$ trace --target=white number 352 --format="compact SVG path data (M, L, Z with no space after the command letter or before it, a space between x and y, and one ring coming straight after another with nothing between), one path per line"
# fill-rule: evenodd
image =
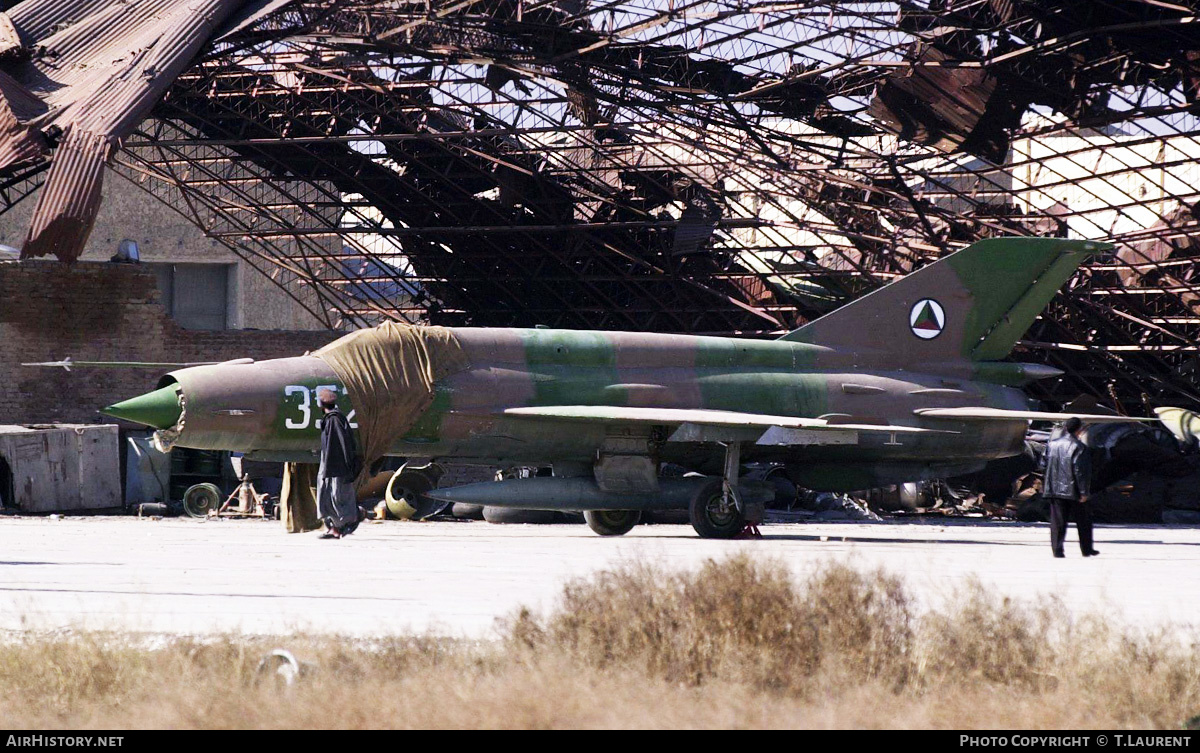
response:
M335 384L321 385L311 389L302 385L289 385L284 388L285 397L299 396L298 402L291 406L299 409L299 415L285 418L285 428L292 430L302 430L314 425L319 428L321 423L319 416L315 411L317 399L316 395L322 389L329 389L336 393L345 393L344 389ZM347 417L350 428L358 428L355 418L355 411L351 410ZM314 423L314 414L318 416Z

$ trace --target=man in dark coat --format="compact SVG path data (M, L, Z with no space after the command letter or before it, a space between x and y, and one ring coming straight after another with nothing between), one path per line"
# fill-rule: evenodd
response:
M1050 513L1051 541L1054 558L1065 557L1063 545L1069 520L1073 517L1078 531L1081 550L1084 557L1095 556L1100 553L1093 548L1093 531L1091 509L1087 503L1090 490L1091 473L1090 450L1081 440L1082 422L1074 417L1067 420L1063 426L1052 433L1042 459L1043 483L1042 496L1049 501Z
M340 538L353 532L357 527L360 519L354 484L360 466L355 436L346 418L337 408L337 395L330 389L321 389L318 393L318 399L324 413L321 429L321 448L317 493L319 517L324 521L326 530L322 538Z

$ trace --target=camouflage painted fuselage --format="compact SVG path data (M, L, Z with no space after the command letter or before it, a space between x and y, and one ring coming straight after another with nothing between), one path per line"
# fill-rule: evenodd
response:
M960 472L1021 450L1025 421L979 423L917 417L916 409L983 405L1021 410L1028 406L1022 391L994 382L1024 380L1021 364L960 364L932 374L906 370L865 371L858 355L807 343L651 334L525 329L453 329L471 366L435 384L435 400L391 451L395 455L505 465L591 464L605 448L652 457L706 472L719 466L721 447L691 442L668 442L664 432L643 428L500 416L504 408L565 405L625 406L719 410L942 429L957 432L914 435L858 434L854 444L797 447L745 446L742 459L786 462L812 489L851 489ZM352 411L334 371L318 357L304 357L200 367L174 372L187 404L180 445L241 451L266 459L312 461L320 431L315 392L320 386L337 386L347 412Z
M181 446L244 451L266 459L312 460L318 441L316 389L336 386L349 413L352 405L336 373L355 381L356 403L371 407L369 438L394 455L506 465L553 465L557 475L607 474L610 458L646 469L663 460L705 473L718 470L726 442L740 450L742 461L768 460L786 463L797 482L814 489L844 490L970 472L992 460L1021 452L1030 407L1018 386L1062 372L1003 360L1083 259L1110 247L1092 242L1045 238L994 238L973 244L773 341L656 334L474 328L393 331L392 325L348 336L311 357L199 367L172 373L179 391L113 406L112 415L130 417L135 406L146 424L167 428ZM377 341L368 355L342 362L361 342ZM392 397L409 398L404 411L388 409ZM918 411L960 409L952 419ZM395 431L379 432L383 415ZM396 353L418 356L396 361Z

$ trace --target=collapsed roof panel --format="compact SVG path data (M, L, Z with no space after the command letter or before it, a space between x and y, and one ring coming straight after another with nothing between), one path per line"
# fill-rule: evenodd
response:
M101 199L102 170L120 144L144 118L224 22L248 3L244 0L22 0L0 17L0 171L36 160L55 149L55 159L40 196L22 253L23 258L52 255L64 261L76 260L87 240ZM280 3L254 3L260 16L280 8ZM249 24L254 16L241 18Z
M820 0L751 5L737 0L633 0L619 4L558 0L186 0L23 0L0 31L0 210L45 182L26 254L52 253L69 260L86 237L89 209L99 197L102 158L267 273L333 327L392 319L452 324L561 326L768 335L797 325L972 240L997 234L1049 234L1113 239L1120 251L1087 267L1029 334L1021 357L1068 367L1074 376L1041 385L1051 397L1080 391L1132 401L1197 399L1200 283L1194 263L1196 224L1180 212L1200 201L1200 127L1195 118L1195 4L1075 0L942 0L894 4Z

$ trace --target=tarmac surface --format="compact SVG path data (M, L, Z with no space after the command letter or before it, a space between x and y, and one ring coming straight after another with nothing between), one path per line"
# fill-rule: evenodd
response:
M299 631L369 637L427 631L463 637L493 637L496 620L523 605L539 609L551 607L565 580L625 561L642 558L674 568L691 568L706 559L741 551L777 558L799 575L833 559L864 567L881 566L904 577L926 607L953 597L954 589L974 578L1004 594L1025 599L1043 593L1057 593L1067 608L1078 613L1115 610L1128 622L1149 627L1165 623L1200 625L1200 529L1162 526L1099 526L1095 537L1101 557L1082 560L1072 527L1065 561L1051 558L1046 525L967 521L779 524L764 526L760 541L704 541L687 526L641 526L622 538L600 538L582 525L494 525L482 522L367 523L344 541L319 540L316 534L286 535L277 521L72 517L68 518L0 518L0 631L112 630L153 635L209 635L220 632L283 634Z

